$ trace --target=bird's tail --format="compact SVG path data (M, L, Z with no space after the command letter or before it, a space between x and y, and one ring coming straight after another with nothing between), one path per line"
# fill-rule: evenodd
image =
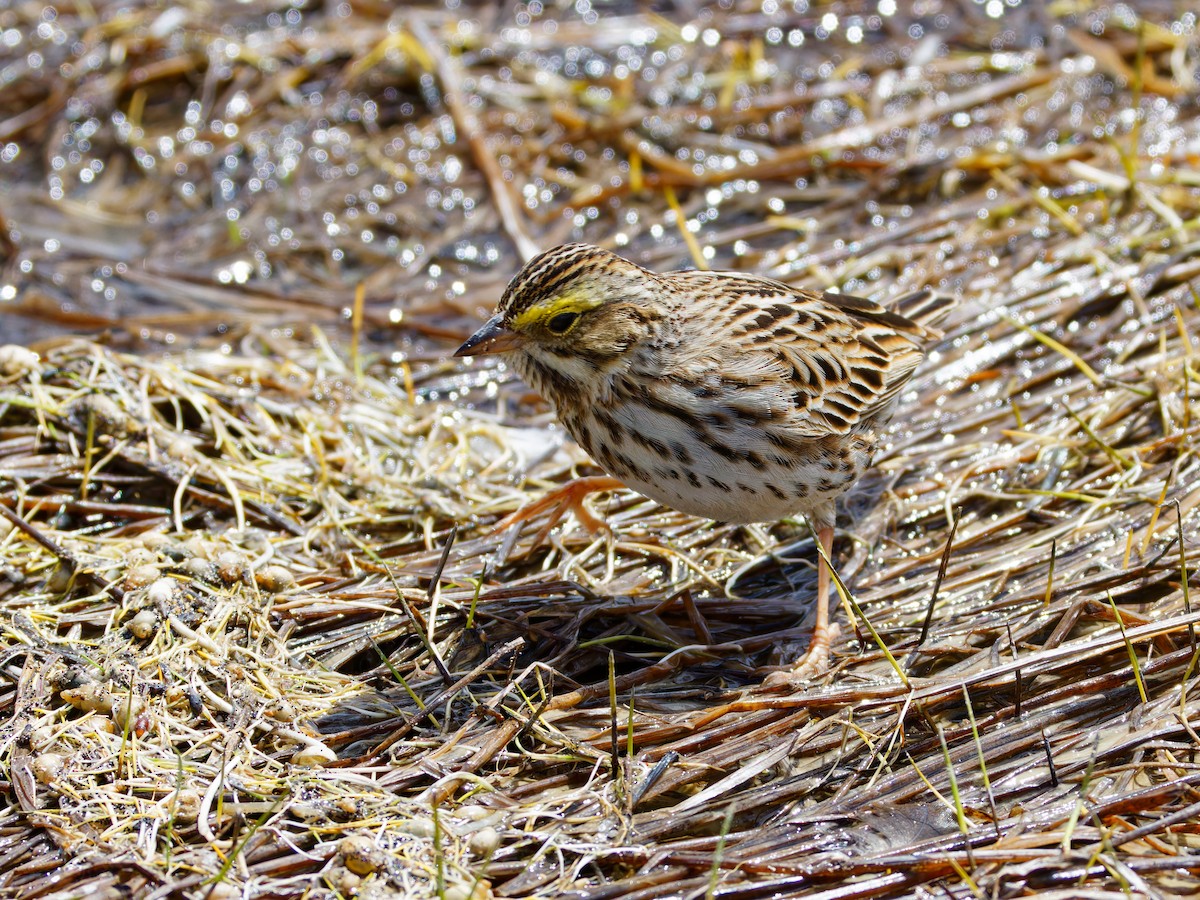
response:
M950 312L958 304L953 297L937 294L927 288L900 297L892 306L892 311L924 329L933 338L940 338L943 333L934 326Z

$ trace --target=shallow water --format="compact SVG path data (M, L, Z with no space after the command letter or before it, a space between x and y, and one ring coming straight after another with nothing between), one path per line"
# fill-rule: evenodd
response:
M1042 291L1062 263L1036 257L1015 268L1007 258L1022 234L1047 237L1065 220L1077 223L1090 247L1117 253L1127 238L1104 195L1126 176L1091 163L1074 178L1068 165L1090 141L1110 141L1146 153L1148 179L1170 184L1172 154L1200 140L1175 95L1143 93L1135 115L1125 102L1119 66L1101 50L1135 41L1137 22L1128 7L1087 9L1053 17L1022 1L931 5L919 17L889 0L860 7L800 3L722 4L691 17L657 15L582 1L565 13L533 1L495 14L437 4L384 18L345 9L244 12L219 27L188 7L128 11L107 2L81 8L26 4L0 14L0 186L11 245L0 285L0 309L26 313L9 338L108 329L137 341L167 344L247 321L317 320L333 330L350 319L355 288L365 288L368 333L386 340L398 328L421 338L461 329L494 302L524 248L573 239L608 241L648 264L733 266L885 297L919 281L970 294ZM1002 182L979 189L977 173L1025 159L1043 207L1032 229ZM1150 40L1191 40L1196 16L1184 3L1138 7L1157 29ZM938 226L921 200L930 190L948 204ZM480 152L495 160L498 182L479 171ZM498 190L514 203L512 216L497 218ZM664 188L675 184L679 209L664 204Z

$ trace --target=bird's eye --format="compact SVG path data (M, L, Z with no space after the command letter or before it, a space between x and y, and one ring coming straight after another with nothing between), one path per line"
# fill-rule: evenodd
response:
M554 316L548 321L546 326L549 331L557 335L562 335L568 332L580 315L574 312L563 312Z

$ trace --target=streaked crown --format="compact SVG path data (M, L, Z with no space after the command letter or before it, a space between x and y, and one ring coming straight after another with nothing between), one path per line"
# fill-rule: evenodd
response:
M548 250L530 260L510 282L497 307L497 311L509 325L519 320L528 310L569 293L581 292L600 301L602 292L596 276L618 267L637 268L606 249L584 243L567 243Z

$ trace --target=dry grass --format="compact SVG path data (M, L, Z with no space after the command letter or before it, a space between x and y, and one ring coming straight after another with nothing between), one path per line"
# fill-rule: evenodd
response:
M0 35L20 29L0 107L0 199L7 222L0 327L30 346L0 349L0 607L4 656L0 742L9 806L0 817L0 893L45 898L129 889L142 896L519 896L599 898L825 896L1164 896L1200 889L1196 594L1200 589L1200 131L1195 20L1183 3L1085 11L1023 4L995 22L967 3L932 7L920 21L845 4L801 13L735 8L709 18L544 14L523 34L509 13L396 13L359 3L350 18L248 5L220 36L203 8L79 7L50 22L70 39L35 38L40 9L0 9ZM687 264L679 213L692 222L699 261L885 297L928 284L963 298L945 342L914 382L885 453L849 504L835 559L849 592L833 672L792 695L762 691L763 675L804 647L814 548L794 523L741 529L695 520L622 493L607 503L611 542L566 525L547 539L490 533L500 516L591 464L553 428L547 410L501 370L469 370L447 357L531 248L582 235L656 267ZM634 57L657 75L620 78L611 66Z

